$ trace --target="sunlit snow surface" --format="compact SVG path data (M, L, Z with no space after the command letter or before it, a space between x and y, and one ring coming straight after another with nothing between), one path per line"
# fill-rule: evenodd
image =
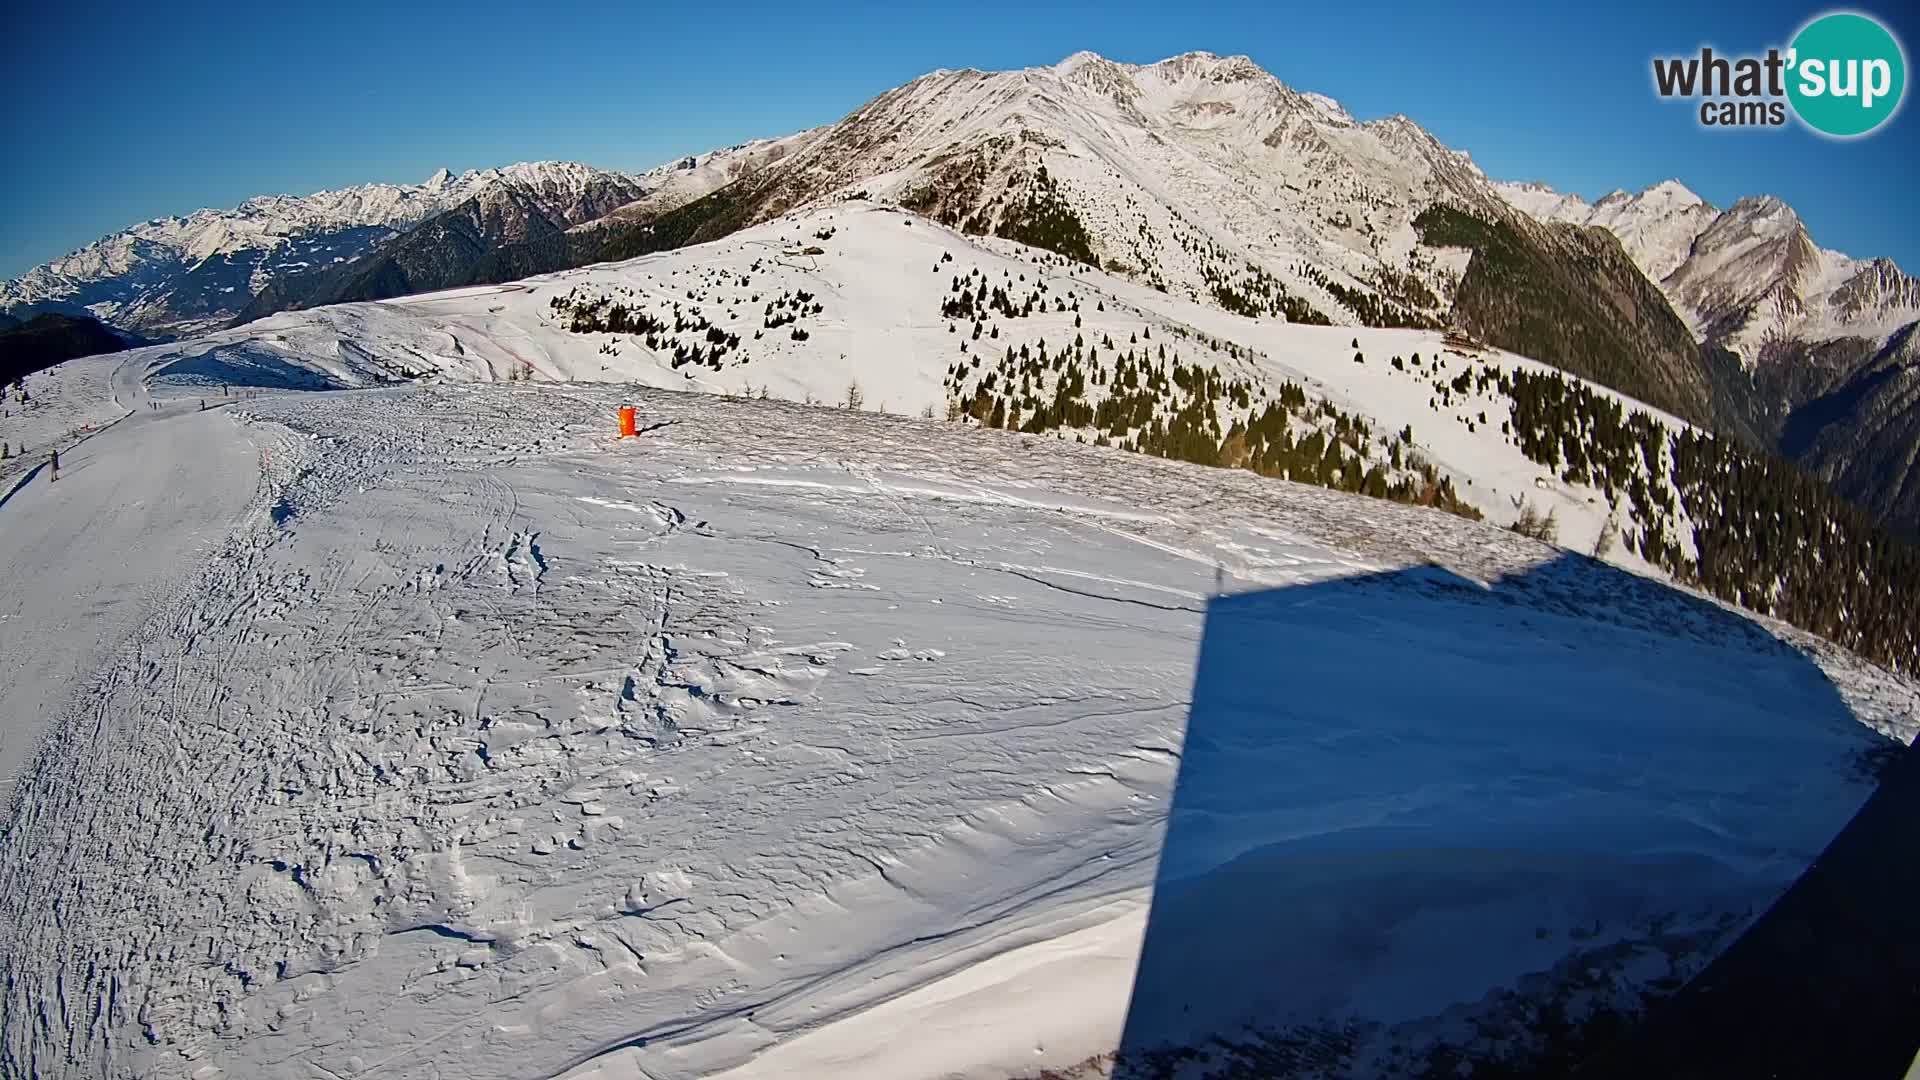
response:
M1314 326L1250 319L1002 240L969 236L902 212L855 201L808 209L710 243L506 284L293 312L140 354L162 394L198 396L228 384L285 388L378 386L406 378L607 382L834 403L857 383L869 411L945 416L950 369L991 370L1008 349L1061 351L1079 340L1110 370L1122 351L1211 367L1252 387L1254 409L1291 381L1317 406L1322 401L1366 419L1378 435L1411 430L1410 446L1450 478L1462 498L1500 525L1514 521L1523 502L1556 515L1562 544L1590 552L1609 515L1609 494L1531 462L1504 429L1511 403L1495 389L1440 392L1464 374L1554 370L1542 362L1498 351L1449 352L1439 331ZM705 342L692 330L650 349L641 334L571 333L568 314L553 305L570 297L615 301L672 322L676 311L698 314L741 340L720 368L674 362L673 343ZM992 332L975 340L967 323L941 314L959 278L973 273L1021 298L1045 286L1045 300L1024 318L988 317ZM805 340L765 325L772 301L805 292L823 309L804 320ZM1598 386L1595 392L1648 412L1677 434L1683 423ZM1631 569L1647 569L1638 555L1617 543L1607 558ZM1683 511L1675 520L1674 543L1692 549ZM1244 413L1222 405L1223 426Z
M1485 1000L1519 988L1558 992L1556 965L1610 956L1608 1003L1697 962L1787 883L1867 794L1876 726L1911 737L1913 688L1839 652L1642 580L1443 514L1047 439L796 405L583 386L448 386L269 396L147 420L82 444L58 488L36 483L0 512L0 542L25 519L82 526L162 432L178 431L176 499L205 499L194 448L249 446L261 478L216 556L152 591L152 614L50 726L48 747L21 778L0 858L7 1071L172 1076L426 1076L1017 1075L1198 1035L1178 1005L1197 989L1307 1031L1356 1019L1381 1036L1342 1050L1351 1059L1464 1040ZM643 437L610 438L621 401L638 402ZM35 587L56 589L87 569L50 564ZM1145 926L1148 977L1130 986Z

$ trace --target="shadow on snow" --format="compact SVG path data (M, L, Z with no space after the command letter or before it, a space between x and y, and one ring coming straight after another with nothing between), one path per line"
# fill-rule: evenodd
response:
M1733 1021L1725 1004L1674 992L1698 975L1784 893L1867 800L1889 743L1859 723L1812 661L1750 621L1671 588L1575 555L1486 586L1431 566L1218 598L1208 605L1185 744L1116 1072L1119 1076L1563 1076L1604 1050L1626 1065L1592 1064L1590 1076L1660 1075L1646 1064L1679 1055L1694 1026L1657 1030L1662 1002ZM1840 920L1831 909L1846 902L1831 888L1795 927L1804 935L1896 933L1894 907L1875 919ZM1872 809L1880 858L1903 860L1906 897L1918 900L1913 857L1883 850L1915 831ZM1878 1062L1913 1032L1858 1031L1849 1049ZM1751 1048L1809 1040L1801 1030L1745 1031ZM1911 977L1894 1015L1918 1016ZM1877 959L1870 946L1847 953L1865 964ZM1907 793L1904 823L1920 815Z

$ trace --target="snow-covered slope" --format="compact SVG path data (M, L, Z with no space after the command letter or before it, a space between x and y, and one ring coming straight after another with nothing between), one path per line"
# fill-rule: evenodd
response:
M757 140L667 162L636 177L647 190L643 197L600 220L581 224L582 229L603 228L628 220L643 218L674 209L707 195L724 186L773 165L810 142L823 129L811 129L783 137Z
M1574 1016L1597 997L1630 1013L1663 977L1694 970L1810 860L1871 786L1857 762L1914 723L1913 686L1805 637L1449 514L1091 446L871 413L603 386L450 384L261 398L206 412L176 404L84 444L58 487L38 482L0 513L9 577L61 590L78 568L10 542L21 531L96 530L89 543L137 545L132 498L245 501L211 558L120 591L156 606L71 699L18 788L0 850L0 1070L12 1075L694 1077L740 1066L750 1075L1009 1076L1107 1058L1165 999L1128 994L1136 954L1203 914L1194 955L1242 957L1217 975L1288 1006L1275 1022L1386 1025L1403 1048L1526 1055L1523 1038L1489 1051L1470 1032L1510 1026L1513 1002ZM1224 881L1295 858L1316 874L1314 891L1270 890L1258 915L1205 900ZM466 354L557 361L536 330L483 339L484 293L470 316L434 315ZM1268 959L1329 917L1338 924L1307 1001ZM125 359L165 404L181 392L159 349ZM23 671L63 646L57 634L7 635ZM314 361L344 379L391 361L345 350ZM638 404L646 434L624 443L610 433L618 404ZM366 320L422 319L421 304L361 308ZM1454 859L1407 860L1407 827ZM1372 1076L1370 1043L1353 1045L1348 1073ZM135 496L150 463L180 472ZM291 337L248 355L285 358Z
M444 169L418 185L372 184L303 196L277 195L253 197L232 210L203 209L186 216L161 218L138 224L0 284L0 310L84 309L114 325L156 335L188 334L224 325L267 285L282 276L347 262L418 222L484 193L510 188L563 215L594 178L619 175L570 162L532 162L453 175Z
M804 402L841 403L856 388L864 409L944 417L982 390L1032 404L1056 399L1068 354L1083 373L1082 399L1093 405L1114 396L1112 380L1128 358L1165 366L1204 366L1247 390L1211 401L1216 443L1236 421L1280 399L1289 383L1305 395L1290 424L1297 439L1321 429L1332 442L1338 428L1321 403L1368 422L1368 434L1348 436L1353 450L1393 480L1412 479L1415 456L1438 468L1465 502L1504 525L1526 506L1558 514L1564 543L1590 550L1612 510L1602 492L1529 462L1506 425L1510 403L1483 380L1507 372L1553 373L1549 366L1495 350L1451 351L1437 331L1306 326L1239 316L1002 240L967 236L923 218L854 200L770 222L709 244L515 283L279 315L180 345L149 350L161 382L202 386L323 379L340 386L364 386L429 375L455 379L618 382ZM1121 434L1090 420L1049 433L1074 440L1139 438L1145 417ZM950 307L963 287L976 297L985 284L1002 291L1012 316L983 304L964 317ZM1150 415L1164 427L1185 399L1169 387ZM1602 390L1681 431L1684 423ZM1644 568L1635 554L1618 548L1609 557Z
M1241 290L1256 282L1337 323L1367 321L1356 296L1391 305L1407 320L1437 317L1457 261L1419 248L1410 220L1438 198L1497 216L1511 213L1465 154L1446 148L1404 116L1361 124L1325 96L1295 91L1245 58L1191 52L1149 65L1124 64L1080 52L1055 65L1016 71L938 71L882 94L833 125L818 130L730 194L735 213L756 222L857 190L974 231L1020 236L1192 298L1213 300L1221 286Z
M117 398L112 376L121 368L122 355L109 353L74 359L21 379L21 393L10 389L0 396L0 442L7 446L6 458L0 460L0 494L19 473L43 461L47 451L81 437L124 416L130 407Z

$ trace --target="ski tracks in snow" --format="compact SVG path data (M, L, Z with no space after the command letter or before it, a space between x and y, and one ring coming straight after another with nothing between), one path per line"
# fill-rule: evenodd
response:
M26 780L22 814L0 844L0 960L7 1000L0 1072L175 1076L355 1076L702 1075L987 959L1136 911L1150 880L1181 738L1202 609L1221 567L1243 583L1284 584L1435 557L1490 577L1539 559L1525 542L1430 514L1219 471L1201 491L1190 468L1085 446L1035 454L1028 439L769 403L647 393L648 438L612 440L613 391L481 385L253 401L268 471L242 525L191 589L168 600L70 713ZM1840 683L1897 725L1900 695L1842 657L1825 657Z
M1171 775L1166 760L1108 761L1111 724L1144 721L1140 738L1170 744L1186 659L1166 654L1156 625L1100 624L1135 644L1091 670L1049 643L1087 615L977 559L1020 538L995 502L929 506L884 491L870 463L835 470L850 492L680 484L674 476L712 448L678 448L672 460L609 458L599 437L541 438L545 412L477 434L407 394L255 402L265 433L296 426L265 455L272 472L245 527L111 668L34 776L32 808L0 855L0 886L9 900L7 1064L27 1069L253 1076L309 1069L343 1075L489 1074L474 1048L504 1038L519 1045L490 1068L518 1076L543 1059L555 1071L651 1029L737 1062L770 1038L876 999L873 987L932 977L928 958L1045 936L1044 926L1149 880L1151 809ZM1016 593L1022 628L994 640L1008 612L973 598ZM988 872L1010 847L1048 850L1015 874ZM828 926L833 950L767 945ZM940 554L910 562L859 554L906 547ZM1115 696L1167 702L1165 708L1115 712Z

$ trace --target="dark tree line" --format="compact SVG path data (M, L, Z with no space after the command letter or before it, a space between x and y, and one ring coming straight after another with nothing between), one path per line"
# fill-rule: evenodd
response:
M1512 437L1529 459L1617 498L1627 520L1622 543L1678 579L1734 603L1818 634L1898 673L1920 673L1920 550L1903 542L1862 511L1832 494L1818 481L1781 459L1748 451L1730 440L1690 429L1675 434L1667 424L1562 375L1521 371L1491 376L1512 401ZM1679 534L1688 529L1692 554Z
M549 306L569 332L585 335L596 334L628 335L638 339L651 351L671 355L670 365L676 370L687 365L705 366L719 372L742 345L739 334L715 325L696 307L683 307L679 301L670 301L668 310L658 313L637 303L632 305L615 298L582 294L578 289L550 298ZM784 292L764 303L762 328L753 335L759 339L765 330L791 326L789 336L796 341L807 341L808 331L796 324L804 317L821 314L825 309L812 293L803 290ZM617 356L617 347L611 342L601 345L601 352ZM741 275L738 282L744 287L748 280ZM761 302L756 293L751 302Z
M1011 204L1001 218L995 230L996 235L1030 246L1050 250L1092 267L1099 268L1101 264L1093 250L1090 234L1045 167L1040 165L1027 192L1027 199Z
M1047 345L1010 347L990 366L978 353L948 368L949 419L968 417L984 426L1038 434L1064 430L1093 431L1093 443L1210 466L1245 468L1261 475L1438 508L1475 519L1481 516L1438 470L1414 451L1410 429L1378 439L1367 421L1324 402L1311 402L1300 385L1284 381L1272 400L1258 401L1246 380L1227 377L1211 365L1186 363L1163 344L1154 346L1135 333L1123 349L1108 339L1092 345L1077 335L1071 346L1050 352ZM1103 345L1111 354L1104 362L1099 352Z
M1244 275L1236 280L1219 275L1210 264L1203 271L1216 302L1225 310L1248 317L1284 318L1287 322L1317 325L1332 325L1331 320L1306 300L1290 293L1282 282L1263 268L1248 264Z
M1335 300L1354 314L1364 325L1372 327L1406 327L1422 329L1438 328L1439 320L1400 305L1379 295L1346 285L1332 278L1317 267L1302 263L1295 267L1296 273L1326 290Z

